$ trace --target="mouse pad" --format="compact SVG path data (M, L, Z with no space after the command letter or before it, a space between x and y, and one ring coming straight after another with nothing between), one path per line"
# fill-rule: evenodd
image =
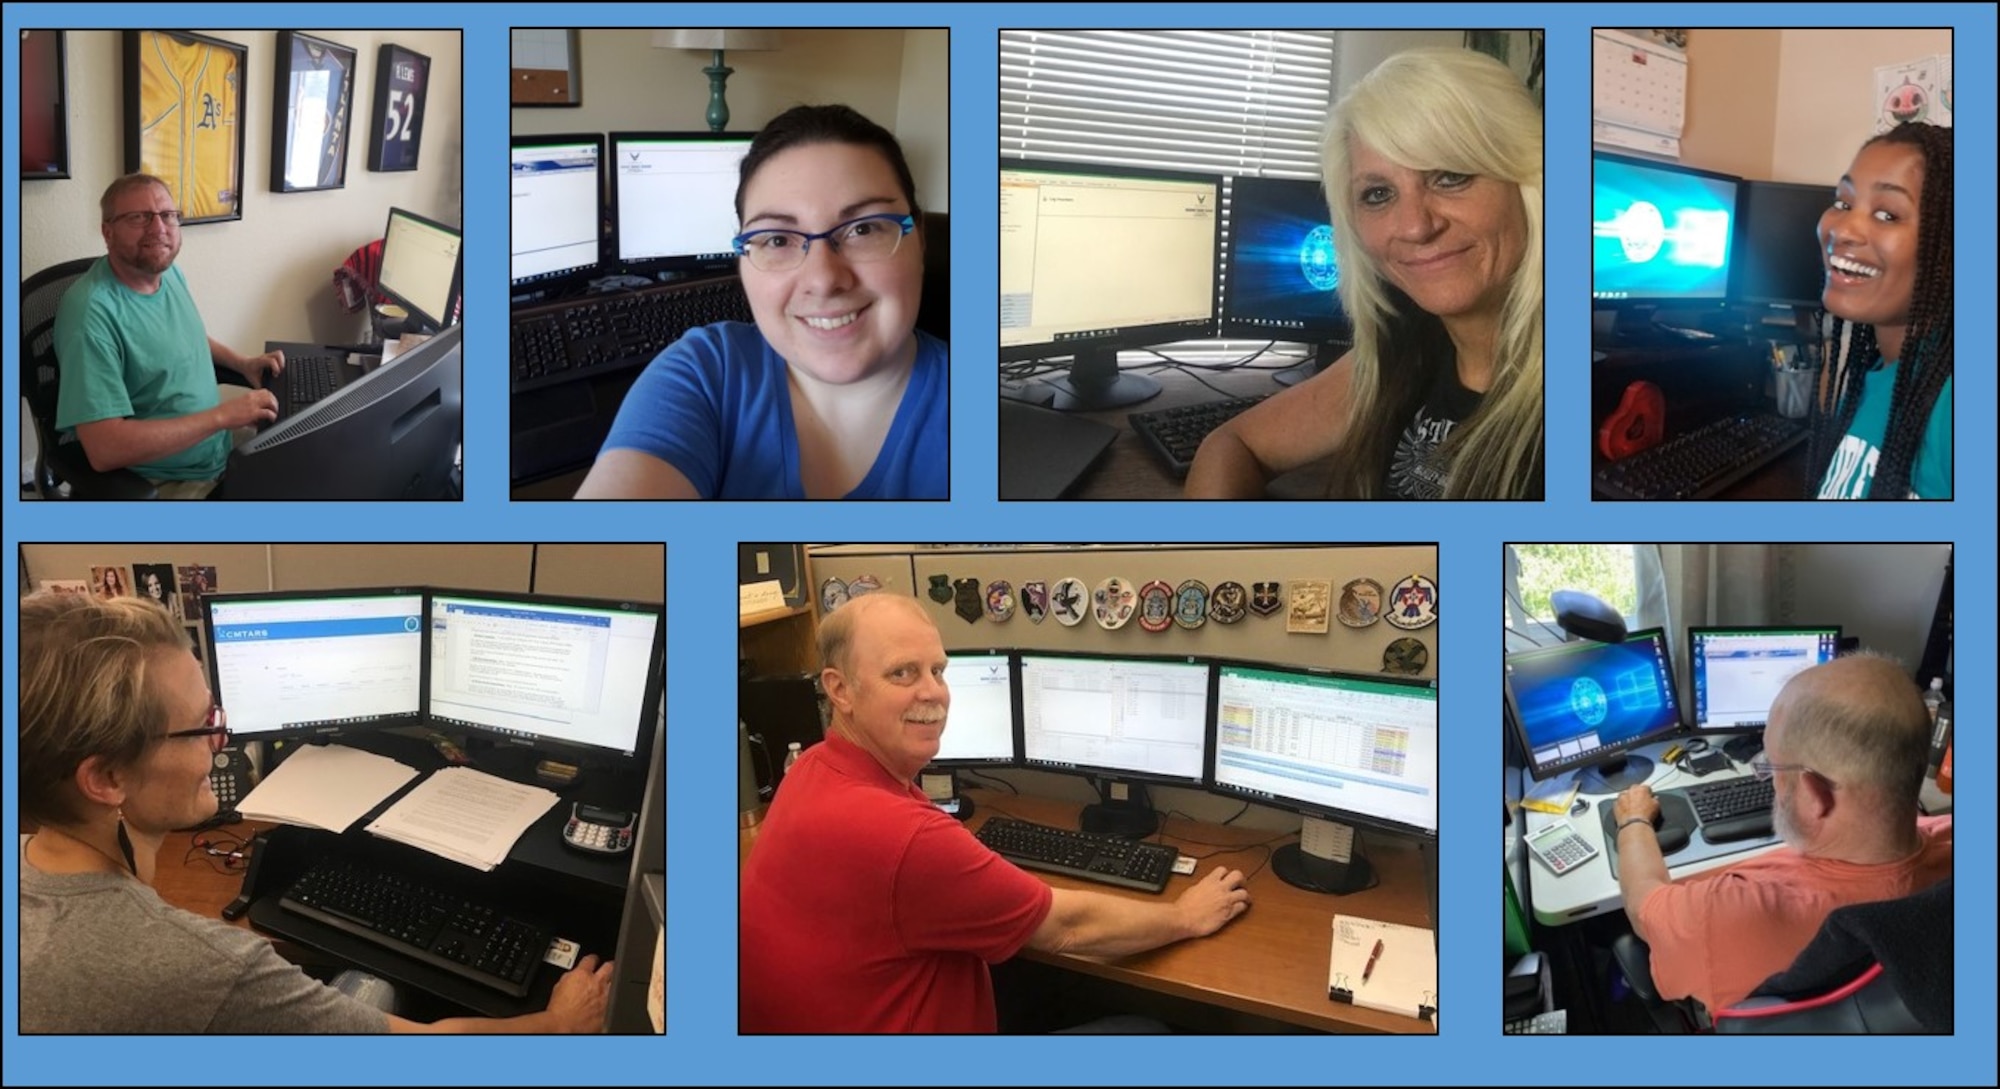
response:
M1661 809L1662 820L1660 827L1664 845L1665 833L1668 828L1677 826L1688 831L1687 842L1677 851L1663 852L1670 867L1725 852L1709 851L1699 855L1691 855L1689 850L1699 844L1693 834L1698 822L1691 805L1683 795L1670 793L1657 794ZM1615 824L1615 806L1612 800L1606 800L1597 806L1603 827L1607 859L1614 879L1618 876L1617 830Z

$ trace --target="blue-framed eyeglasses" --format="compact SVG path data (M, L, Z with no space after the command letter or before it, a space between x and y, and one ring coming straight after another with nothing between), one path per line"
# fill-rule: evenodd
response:
M903 237L915 229L914 217L907 214L877 213L852 219L822 232L814 233L778 228L751 230L732 238L733 249L759 270L771 272L790 271L803 265L813 242L823 239L840 255L853 262L872 262L886 259L896 252Z

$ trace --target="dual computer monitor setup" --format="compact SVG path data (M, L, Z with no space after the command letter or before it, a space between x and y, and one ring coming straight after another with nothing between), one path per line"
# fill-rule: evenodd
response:
M1684 716L1666 633L1658 627L1631 633L1623 643L1574 642L1515 653L1505 662L1507 715L1534 779L1545 780L1574 771L1583 794L1610 794L1647 781L1655 764L1632 750L1682 736L1709 741L1727 738L1745 761L1761 747L1761 734L1778 693L1795 674L1836 658L1842 631L1839 625L1779 627L1698 627L1689 630L1687 666L1691 707Z
M1436 837L1439 740L1435 683L1230 660L997 649L952 652L945 675L952 701L934 768L1015 768L1084 775L1093 779L1101 800L1082 811L1083 830L1139 837L1154 835L1160 823L1146 792L1148 784L1208 791L1224 797L1292 811L1306 817L1305 841L1340 840L1357 825L1412 837ZM1358 849L1324 857L1291 844L1274 851L1272 866L1286 882L1315 891L1350 892L1370 885L1372 869Z
M738 230L734 202L739 170L753 134L702 132L615 132L610 134L514 135L511 144L511 288L515 303L543 301L574 293L593 280L608 275L634 276L649 281L702 273L734 271L736 258L731 241Z
M1070 357L1066 376L1005 384L1003 397L1053 404L1059 410L1093 411L1140 403L1160 391L1156 380L1118 370L1119 350L1219 336L1305 342L1317 346L1314 362L1280 373L1289 385L1328 365L1352 334L1337 294L1339 270L1325 197L1317 180L1221 176L1081 163L1007 159L1000 168L1000 359L1004 364Z
M1832 187L1757 181L1672 163L1599 152L1593 155L1592 214L1593 305L1615 320L1614 339L1635 342L1688 339L1653 323L1658 310L1715 312L1732 303L1786 307L1818 308L1825 277L1815 237L1819 218L1832 202Z
M537 757L585 770L593 766L629 769L644 763L663 681L663 611L660 605L521 593L412 588L214 594L204 599L204 637L213 690L235 741L319 742L397 727L429 727L465 735L474 763L507 779L532 780L526 758Z
M389 209L376 288L406 311L407 318L380 331L386 336L426 333L429 338L383 365L348 373L352 361L335 364L338 388L282 418L231 453L223 488L230 499L427 499L455 495L457 461L462 435L462 238L459 230L398 208ZM293 345L287 353L319 348ZM347 357L345 348L333 348L333 355Z

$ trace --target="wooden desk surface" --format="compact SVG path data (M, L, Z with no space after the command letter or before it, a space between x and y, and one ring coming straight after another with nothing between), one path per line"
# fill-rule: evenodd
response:
M1175 897L1219 864L1249 872L1252 908L1217 934L1114 960L1022 951L1025 958L1129 985L1325 1032L1425 1033L1434 1031L1429 1022L1336 1002L1327 997L1327 966L1331 945L1331 921L1336 912L1431 928L1422 856L1413 845L1363 835L1365 850L1378 875L1377 887L1342 897L1313 893L1290 886L1274 875L1261 844L1275 835L1268 830L1203 824L1175 817L1167 821L1160 839L1199 859L1195 876L1174 876L1160 896L1029 870L1053 886L1149 900ZM975 788L967 792L977 807L967 827L974 829L995 814L1064 827L1075 827L1079 804ZM740 832L739 859L746 858L757 828ZM1271 848L1296 840L1296 834L1280 837ZM1210 844L1241 844L1241 848L1218 848Z
M199 851L189 854L195 839L247 842L258 833L274 826L268 822L246 820L241 823L199 833L175 832L165 836L156 863L154 887L164 902L210 919L219 919L221 911L241 891L241 871L223 871L220 859L211 860ZM251 929L246 915L235 921L234 926Z
M1182 480L1175 478L1129 426L1128 414L1220 400L1227 396L1250 396L1274 394L1284 389L1273 378L1274 368L1228 372L1202 372L1202 380L1217 388L1208 388L1184 371L1166 370L1141 372L1160 381L1162 393L1141 404L1079 415L1117 428L1121 432L1069 498L1079 500L1106 499L1147 500L1182 498ZM1315 499L1324 496L1328 463L1322 461L1276 478L1266 489L1270 499Z

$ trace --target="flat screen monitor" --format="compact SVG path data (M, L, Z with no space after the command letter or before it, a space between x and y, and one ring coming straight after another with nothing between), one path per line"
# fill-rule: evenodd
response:
M1629 750L1671 737L1681 726L1668 647L1663 629L1654 628L1630 634L1624 643L1577 642L1519 652L1507 658L1505 687L1532 776L1540 781L1573 769L1588 768L1580 784L1587 793L1609 793L1644 781L1653 763L1642 757L1625 758Z
M1221 336L1306 342L1318 348L1314 365L1301 372L1279 372L1304 378L1334 361L1337 346L1351 340L1352 330L1338 296L1340 270L1326 198L1320 182L1313 180L1237 177L1230 182L1226 239L1223 247Z
M442 499L459 495L457 456L462 437L462 326L452 326L349 384L295 416L280 421L230 453L219 495L231 499Z
M1209 748L1210 789L1261 804L1279 806L1310 816L1406 833L1435 835L1438 828L1439 743L1436 688L1431 682L1345 675L1326 671L1248 663L1217 663L1214 690L1213 736Z
M944 679L950 691L950 706L938 753L931 763L939 767L991 765L1011 765L1017 761L1012 656L1005 650L950 652Z
M1595 152L1592 183L1592 297L1598 304L1648 304L1670 307L1720 305L1728 296L1739 179L1733 176L1675 164Z
M427 707L431 723L466 731L494 743L570 755L599 758L634 757L649 734L661 691L663 610L660 605L529 594L432 590L429 599L430 665Z
M1024 651L1019 658L1023 758L1026 766L1175 785L1200 786L1204 781L1203 757L1210 676L1207 663L1190 658L1092 655Z
M1817 238L1819 220L1832 204L1833 190L1827 186L1745 180L1740 186L1736 253L1732 265L1732 296L1742 302L1818 308L1825 285L1824 255Z
M461 237L458 229L398 208L391 208L386 226L377 288L409 311L409 332L433 332L457 324L462 272Z
M586 276L599 266L604 215L604 135L595 133L571 135L514 135L511 142L510 189L511 197L510 282L515 290L543 287Z
M206 595L203 623L216 701L224 708L232 735L243 740L304 737L419 724L422 712L424 653L424 593L418 588L388 588Z
M739 231L735 202L740 166L753 138L753 134L701 132L615 132L611 134L611 182L616 260L625 271L637 274L735 269L737 259L731 241Z
M1117 350L1214 335L1216 329L1218 228L1222 193L1219 176L1103 165L1006 159L1000 168L1000 357L1003 362L1073 357L1067 377L1050 381L1058 410L1096 410L1141 402L1159 392L1157 381L1118 373Z
M1692 728L1700 733L1759 732L1767 725L1770 708L1784 685L1800 671L1835 660L1842 631L1839 626L1801 626L1797 627L1698 627L1689 629L1689 670L1693 705Z

